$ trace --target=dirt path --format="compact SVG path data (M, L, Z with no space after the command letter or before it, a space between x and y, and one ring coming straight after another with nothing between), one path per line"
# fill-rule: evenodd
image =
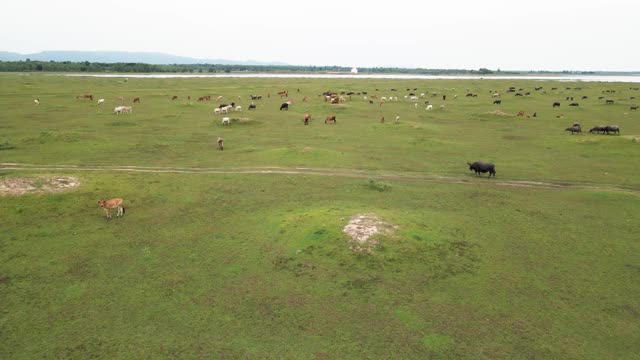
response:
M549 189L584 189L618 191L640 194L640 189L627 188L611 185L604 185L589 183L569 181L534 181L510 180L479 178L471 175L451 176L445 176L423 173L395 171L371 171L352 169L317 168L299 167L239 167L221 168L145 166L112 165L106 166L97 165L91 166L61 165L25 164L18 163L0 163L0 170L41 171L88 172L92 171L103 172L107 171L112 172L169 173L194 174L281 174L357 178L373 178L383 180L426 182L444 184L457 184L479 186L495 186Z

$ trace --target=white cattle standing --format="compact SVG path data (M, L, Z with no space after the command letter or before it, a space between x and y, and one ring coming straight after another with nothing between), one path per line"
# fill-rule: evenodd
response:
M105 102L105 99L103 98L99 99L98 98L97 104L99 105Z
M38 105L40 104L39 98L38 100L37 97L34 101L35 104Z
M228 117L224 117L222 120L222 125L230 125L230 123L231 119Z
M426 110L432 110L433 109L433 105L429 104L428 106L427 104Z

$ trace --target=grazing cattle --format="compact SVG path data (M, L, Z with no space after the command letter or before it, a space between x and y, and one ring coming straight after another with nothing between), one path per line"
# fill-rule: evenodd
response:
M304 116L303 120L304 124L304 125L308 125L311 120L311 114L307 113L305 113Z
M399 123L400 117L401 116L396 116L395 121L395 123Z
M440 111L441 110L444 110L445 109L445 105L443 104L439 106Z
M288 90L283 90L285 91L278 92L278 96L279 94L281 98L284 97L288 97Z
M219 102L221 101L223 97L221 96L219 96L215 99Z
M140 103L140 99L141 98L137 97L133 99L133 103Z
M631 107L630 105L630 110L636 111L638 109L638 105L632 105Z
M254 104L250 104L248 107L249 110L255 109L258 107Z
M117 209L117 213L116 217L119 217L124 215L125 211L125 209L123 205L123 199L119 198L112 198L114 199L106 200L99 200L98 203L104 210L108 219L110 219L111 218L110 209Z
M581 99L583 100L588 99L588 96L582 96Z
M579 105L579 103L573 102L574 103L570 103L569 106L571 106L578 107Z
M288 103L285 103L281 104L281 105L279 110L283 110L283 109L288 111L289 105Z
M533 117L537 117L537 112L533 112L535 113L531 116Z
M525 112L523 111L519 111L516 116L525 116Z
M218 147L222 152L224 148L224 142L223 144L224 140L223 137L218 137L217 142Z
M469 170L470 170L474 171L476 175L480 176L480 173L485 173L489 172L489 177L494 176L496 175L495 166L493 163L484 162L480 161L476 161L473 163L467 163L469 166Z
M384 123L385 119L383 115L380 119L380 123Z
M97 104L99 105L105 102L105 99L101 98L102 99L98 99Z
M75 97L78 99L88 99L93 100L93 98L92 94L82 94Z
M577 134L578 134L582 133L581 126L578 124L574 124L574 126L570 127L565 129L565 131L570 131L572 135Z
M205 101L205 97L199 97L197 101L200 102Z
M35 100L34 98L34 103L37 105L41 104L40 103L39 99L37 97Z
M336 124L336 116L334 115L329 115L331 116L327 116L324 122L326 124L332 122L335 124Z
M130 106L118 106L114 108L114 113L118 115L123 113L126 114L131 113L132 111L132 107Z
M219 108L215 108L214 110L214 114L216 114L216 115L221 113L221 109Z
M554 102L552 107L555 108L555 107L559 107L561 106L560 102Z
M120 97L115 98L120 101L122 104L124 101L124 97L120 96Z
M260 95L250 95L252 101L253 100L261 100L262 98L262 96Z
M235 107L235 111L242 111L242 106L239 105Z
M604 125L598 125L600 126L595 126L590 129L589 132L590 133L604 133L605 131L606 126Z
M608 135L613 132L613 133L617 133L619 136L620 130L618 125L608 125L604 127L604 132Z
M176 95L172 96L172 99L170 100L174 100L178 99L178 96L174 96Z
M229 117L225 117L223 118L222 119L222 125L230 125L230 123L231 119Z
M497 92L496 92L492 94L492 97L500 97L500 94Z
M608 99L604 102L607 104L614 104L614 100L610 99Z
M433 109L433 105L429 104L428 106L427 104L426 110L432 110Z
M494 104L500 105L502 101L503 100L494 100L493 103Z

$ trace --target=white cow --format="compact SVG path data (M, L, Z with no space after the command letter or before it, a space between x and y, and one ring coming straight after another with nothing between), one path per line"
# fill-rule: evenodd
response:
M40 103L39 99L34 99L34 103L37 105L41 104Z
M433 109L433 105L429 104L428 106L427 104L426 110L432 110Z
M236 106L235 111L241 111L242 110L242 106Z
M99 105L105 102L105 99L101 98L102 99L98 99L97 104Z
M225 117L223 118L222 119L222 125L230 125L230 123L231 119L229 117Z
M395 121L397 123L399 123L400 117L401 116L396 116Z
M219 108L215 108L214 110L214 114L219 114L221 113L221 109Z

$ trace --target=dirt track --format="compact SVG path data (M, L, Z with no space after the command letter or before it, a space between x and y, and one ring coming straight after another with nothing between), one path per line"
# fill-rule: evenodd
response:
M316 168L298 167L242 167L220 168L182 167L154 167L119 165L100 166L52 165L9 163L0 163L0 170L76 172L88 172L92 171L105 172L173 173L186 174L281 174L355 178L373 178L383 180L423 182L445 184L457 184L479 186L494 186L517 187L548 189L582 189L619 191L640 194L640 189L626 188L610 185L606 185L578 182L565 181L561 182L547 181L527 181L517 180L487 179L485 175L481 178L472 175L450 176L444 176L422 173L395 171L369 171L353 169Z

